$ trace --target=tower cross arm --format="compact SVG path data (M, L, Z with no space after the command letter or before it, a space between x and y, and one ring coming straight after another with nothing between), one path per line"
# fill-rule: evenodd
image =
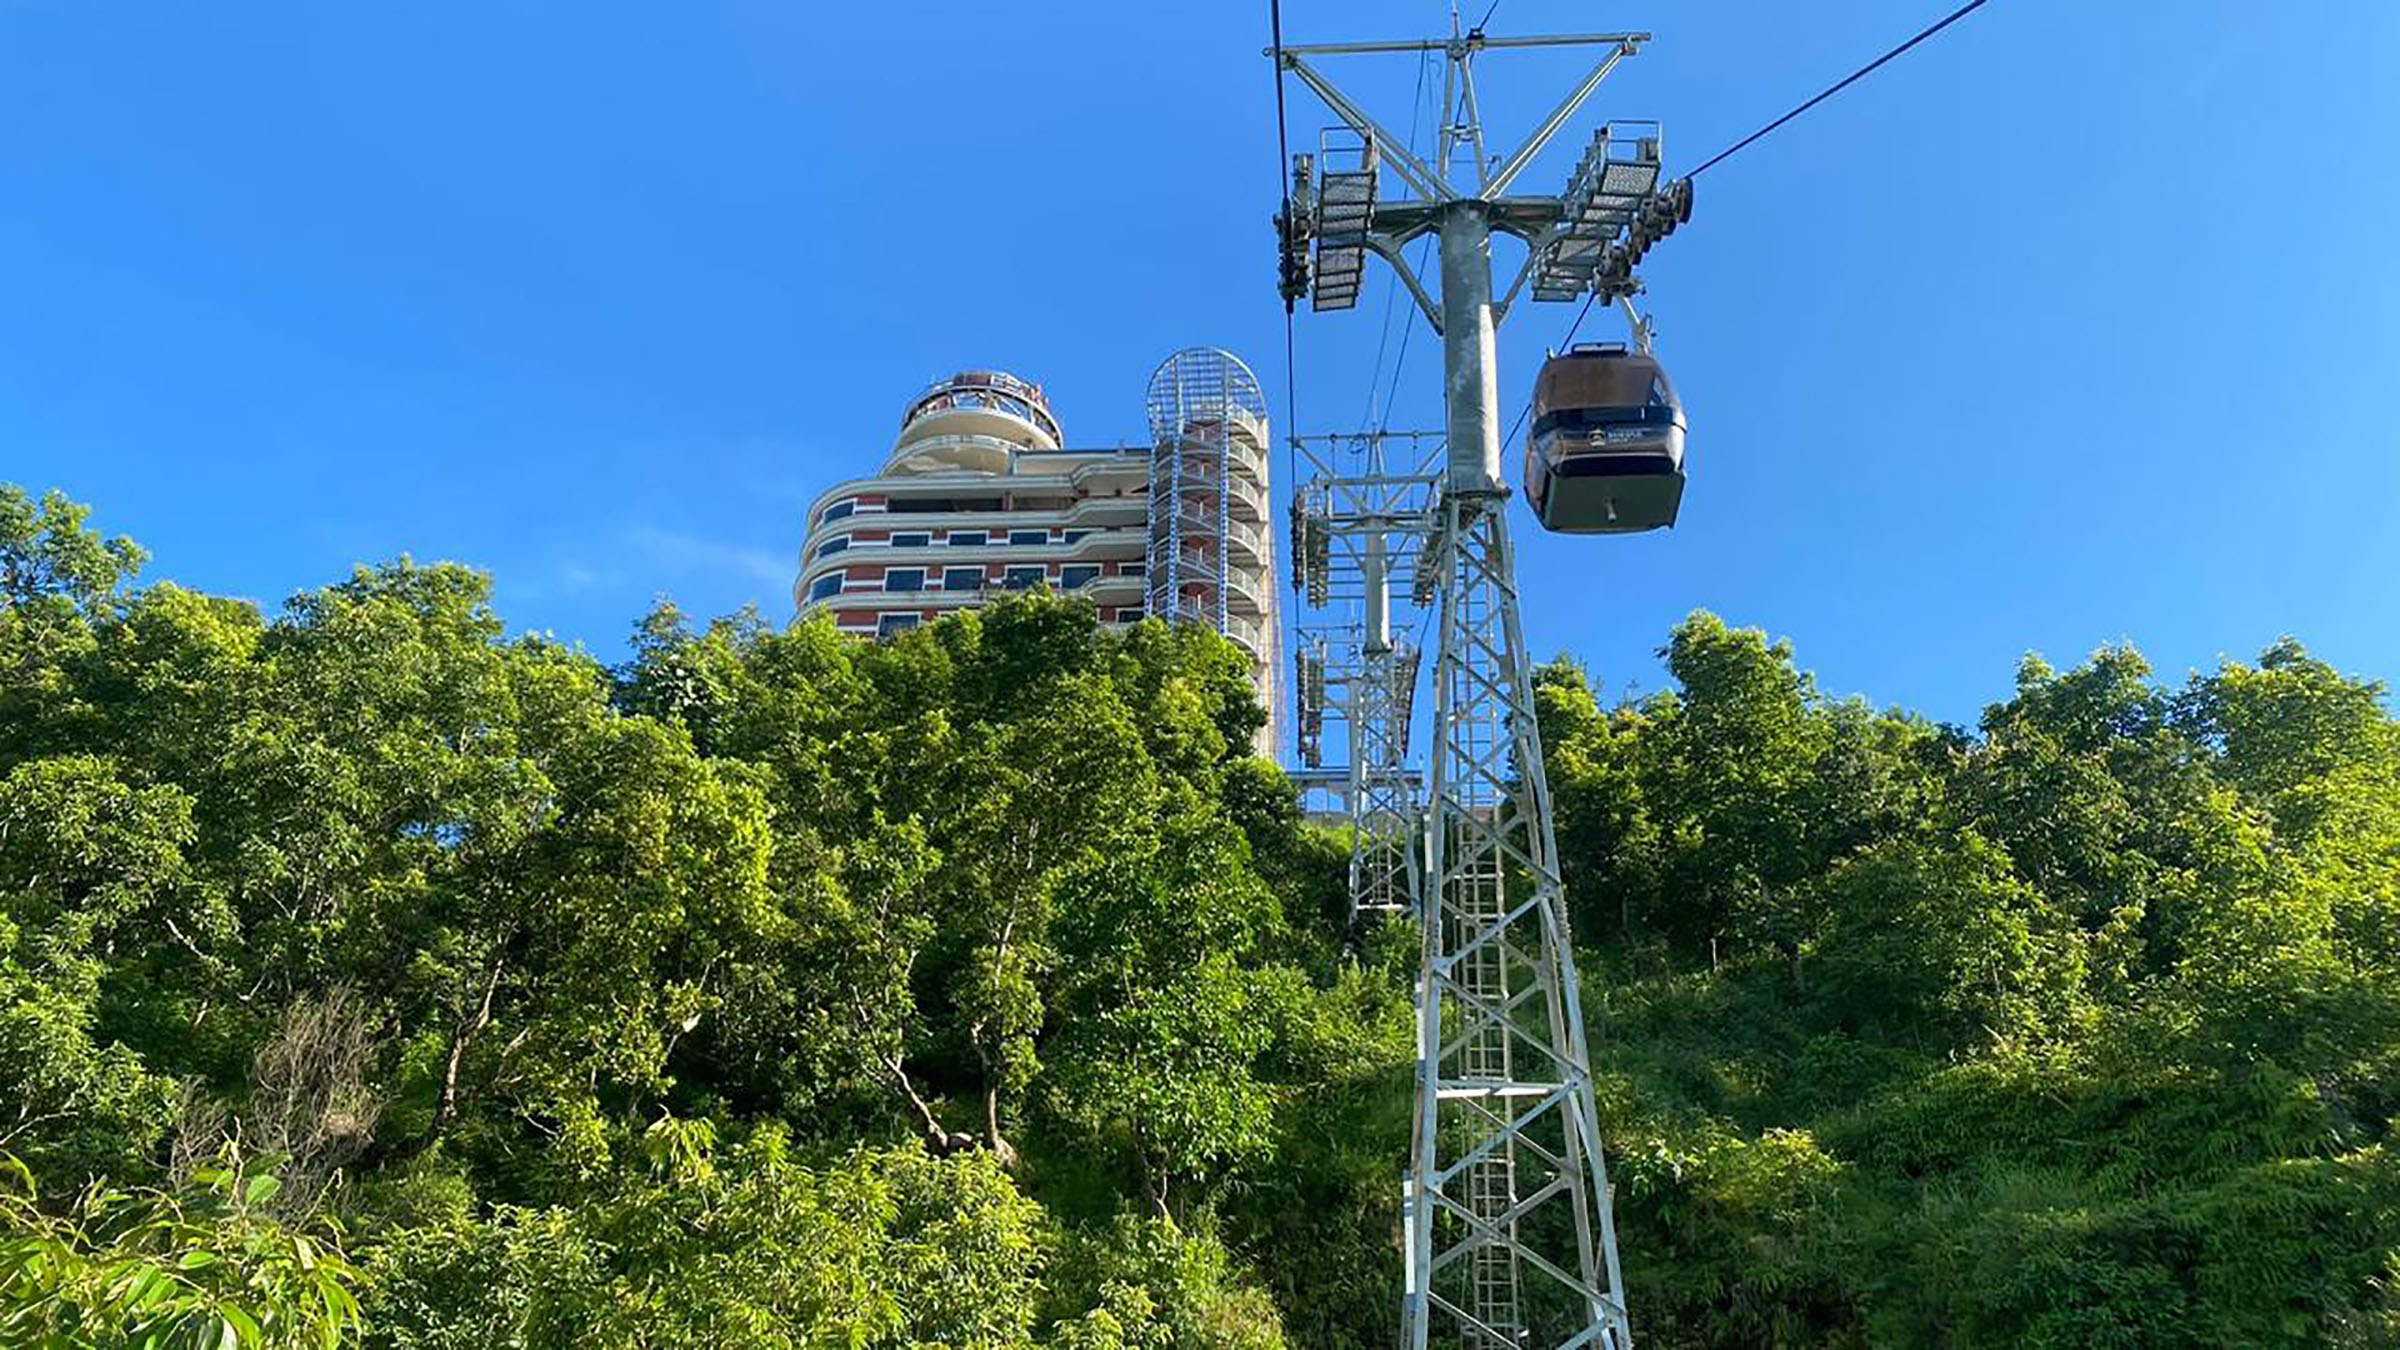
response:
M1643 31L1593 34L1560 34L1494 38L1477 33L1448 38L1363 42L1285 45L1281 51L1305 55L1392 53L1578 45L1614 45L1645 42L1651 39L1652 33ZM1266 48L1261 53L1272 55L1275 48Z
M1647 35L1624 35L1609 54L1598 63L1507 160L1494 170L1481 186L1480 195L1489 198L1501 195L1530 163L1535 156L1625 57L1637 51L1640 43Z
M1302 80L1337 116L1372 143L1379 157L1387 161L1426 199L1436 201L1452 200L1455 195L1437 174L1406 148L1406 143L1393 135L1288 47L1282 53L1283 65Z

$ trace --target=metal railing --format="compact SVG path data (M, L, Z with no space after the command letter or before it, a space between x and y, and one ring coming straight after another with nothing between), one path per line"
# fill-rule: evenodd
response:
M1231 499L1247 507L1262 521L1268 517L1267 493L1240 477L1227 478L1219 475L1186 469L1182 486L1187 491L1196 490L1204 494L1212 494L1221 490ZM1200 507L1197 503L1185 502L1182 513L1187 516ZM1154 493L1163 490L1163 486L1154 479Z
M1263 562L1267 555L1264 537L1261 530L1236 518L1224 522L1223 532L1230 541L1243 547L1255 558ZM1187 509L1178 513L1179 520L1184 530L1192 532L1201 537L1215 537L1219 532L1219 523L1210 515Z
M1225 587L1232 594L1246 600L1252 609L1263 614L1268 608L1260 589L1241 573L1229 571L1224 578Z
M1262 625L1237 616L1227 616L1225 635L1244 646L1255 657L1263 657L1269 649Z
M1013 462L1015 455L1026 447L1003 438L971 433L945 433L909 442L897 448L890 462L895 463L924 454L954 448L969 448L997 454L1006 462Z
M1177 452L1185 459L1184 472L1187 477L1212 470L1220 459L1227 461L1247 481L1262 483L1269 477L1269 467L1265 451L1238 439L1225 446L1185 441ZM1151 458L1154 467L1163 456L1155 453Z
M926 413L948 408L989 408L1016 416L1039 427L1056 444L1062 440L1061 430L1040 386L999 370L965 371L932 383L909 403L902 420L903 430Z

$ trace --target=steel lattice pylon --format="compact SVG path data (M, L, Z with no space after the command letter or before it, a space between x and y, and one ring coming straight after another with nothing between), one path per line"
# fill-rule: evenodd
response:
M1436 1318L1455 1324L1468 1344L1618 1347L1628 1343L1621 1280L1527 659L1518 613L1503 494L1445 493L1437 539L1442 580L1429 824L1429 886L1419 1004L1419 1067L1407 1213L1409 1336L1420 1346Z
M1357 676L1351 684L1351 737L1349 808L1352 831L1349 889L1353 922L1364 916L1409 913L1417 907L1420 891L1418 778L1408 767L1408 737L1418 663L1418 651L1402 642L1362 651Z
M1424 541L1430 533L1442 441L1440 433L1375 431L1349 436L1293 438L1291 443L1304 474L1293 500L1294 584L1310 607L1329 616L1301 623L1296 676L1300 758L1321 790L1334 794L1351 828L1350 917L1413 912L1421 892L1421 778L1408 757L1421 650L1405 633L1422 607L1397 598L1413 593ZM1330 752L1342 756L1337 768L1325 765Z
M1356 254L1382 257L1443 340L1446 464L1414 578L1417 602L1439 601L1432 756L1419 910L1424 948L1418 991L1417 1096L1405 1204L1407 1266L1402 1345L1412 1350L1440 1341L1480 1347L1628 1347L1630 1334L1508 533L1498 417L1495 329L1530 280L1533 300L1624 300L1641 287L1631 270L1650 240L1633 222L1673 214L1689 190L1659 191L1656 124L1629 124L1632 158L1611 151L1620 139L1604 126L1559 193L1537 197L1510 189L1580 105L1649 35L1626 33L1504 39L1454 31L1448 39L1272 48L1280 67L1314 92L1363 143L1355 157L1295 156L1289 209L1279 218L1286 307L1313 282L1316 310L1343 310L1356 302ZM1488 48L1603 47L1594 66L1518 148L1490 155L1478 112L1473 59ZM1325 77L1318 62L1357 54L1440 52L1448 59L1434 156L1421 159ZM1522 239L1527 255L1506 292L1495 295L1491 254L1495 234ZM1405 245L1427 235L1439 240L1438 297L1403 263ZM1411 194L1387 203L1375 199L1387 174Z

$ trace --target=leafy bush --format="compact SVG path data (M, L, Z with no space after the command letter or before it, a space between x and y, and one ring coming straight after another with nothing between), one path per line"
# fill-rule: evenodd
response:
M359 1273L342 1254L337 1231L323 1225L290 1227L270 1215L280 1184L270 1170L236 1161L198 1170L185 1189L126 1191L95 1183L59 1215L41 1209L31 1171L13 1158L0 1161L11 1185L0 1196L8 1232L0 1238L0 1328L9 1344L49 1349L119 1344L149 1350L219 1350L223 1347L330 1350L351 1342L359 1326Z

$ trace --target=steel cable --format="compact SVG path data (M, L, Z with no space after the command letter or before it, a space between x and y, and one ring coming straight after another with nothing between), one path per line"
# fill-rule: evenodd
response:
M1985 5L1989 0L1971 0L1839 81L1704 162L1684 177L1688 181L1729 158ZM1597 292L1588 295L1557 350L1563 351L1571 347L1575 337L1597 297ZM1530 411L1530 397L1503 441L1503 445L1513 442Z

